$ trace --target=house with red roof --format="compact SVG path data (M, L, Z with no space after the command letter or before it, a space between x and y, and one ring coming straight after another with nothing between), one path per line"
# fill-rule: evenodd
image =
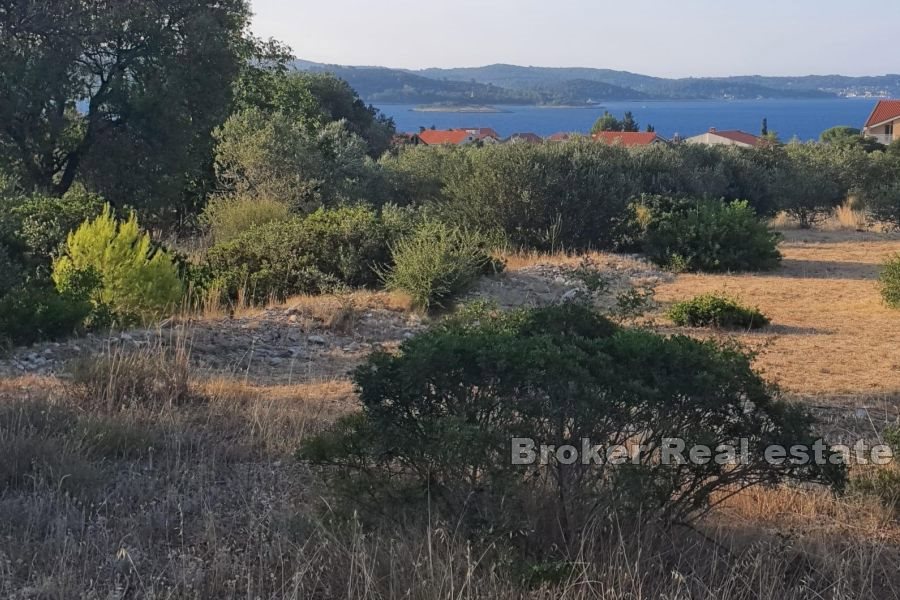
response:
M539 144L543 142L543 138L532 132L518 132L510 135L505 141L508 143L522 143Z
M608 131L603 131L592 134L592 139L610 145L619 145L625 147L634 147L647 146L659 143L665 143L665 140L653 132L630 132Z
M560 132L550 135L547 139L547 141L554 142L564 142L579 136L580 134L577 133Z
M863 130L863 135L867 137L872 138L881 143L887 145L900 138L900 100L881 100L877 104L866 123Z
M492 128L465 128L458 128L465 131L475 136L475 140L481 142L490 144L491 143L498 143L501 139L498 133Z
M765 139L739 130L719 130L711 127L709 131L703 134L685 139L686 143L713 145L727 145L751 148L760 146L765 144Z
M426 145L465 145L470 144L476 141L476 135L464 129L438 130L434 129L426 129L417 134L420 141Z

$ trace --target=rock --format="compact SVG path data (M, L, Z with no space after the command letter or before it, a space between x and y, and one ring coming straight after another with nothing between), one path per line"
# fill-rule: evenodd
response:
M561 297L561 301L565 303L574 301L582 294L581 290L577 289L571 289L564 293Z
M323 346L326 345L326 341L324 337L317 335L308 336L307 340L310 344L319 345Z
M295 314L291 314L288 318L288 322L293 324L298 322L298 316Z
M273 357L268 360L268 364L273 367L276 367L281 365L283 361L283 359L277 357Z

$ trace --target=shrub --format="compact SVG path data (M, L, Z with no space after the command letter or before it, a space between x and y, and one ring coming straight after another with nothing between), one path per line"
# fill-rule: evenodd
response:
M410 295L415 306L426 310L433 306L443 306L446 302L467 289L480 275L498 271L501 267L486 251L483 238L479 235L435 221L425 221L412 234L397 241L392 248L392 267L383 275L387 289L402 291Z
M756 308L751 308L741 305L737 300L723 295L713 293L698 296L690 300L675 303L667 313L669 317L676 325L696 327L712 327L728 329L756 329L764 327L770 323L769 319Z
M625 516L680 522L707 512L718 490L797 479L843 485L843 467L766 462L763 449L771 445L812 444L811 418L803 407L777 400L750 366L749 358L736 349L682 336L663 337L645 330L621 329L583 305L572 303L538 310L493 314L479 309L449 320L402 344L399 353L376 352L354 375L363 411L341 420L332 429L303 443L299 455L324 473L340 498L351 499L356 506L384 513L427 504L440 516L497 531L529 531L548 523L569 538L591 520L614 510ZM549 465L512 465L511 439L530 438L538 445L582 445L583 438L605 447L632 442L648 449L640 462L566 463L551 459ZM749 460L727 466L716 461L672 466L651 458L667 437L683 440L686 446L731 444L747 439Z
M49 283L32 282L27 286L21 286L14 288L0 298L0 346L9 345L25 345L45 339L58 339L81 331L84 327L93 311L93 306L88 299L72 292L59 292Z
M275 221L251 229L231 241L214 246L207 255L208 267L227 298L235 299L243 292L253 302L263 302L273 298L283 299L296 294L327 292L343 286L356 287L371 286L380 282L375 267L390 260L389 243L396 227L402 227L400 219L386 223L373 209L361 205L334 209L321 209L305 218L296 217L288 221Z
M289 208L285 203L274 200L261 198L233 197L229 196L212 199L204 211L203 219L208 226L212 239L216 243L223 243L232 240L255 226L263 225L270 222L287 220L290 216Z
M728 203L715 200L679 200L656 199L650 210L649 222L643 234L641 247L646 254L655 264L675 270L720 272L725 271L748 271L773 269L779 265L781 257L777 247L780 237L763 223L746 202L737 201Z
M808 228L829 215L833 209L839 206L846 200L849 190L849 184L844 181L840 166L841 150L822 145L793 143L785 147L781 158L775 166L774 189L780 208L796 220L802 228Z
M884 301L888 306L895 308L900 308L900 254L896 254L884 263L879 279L879 282L881 294Z
M60 290L70 287L73 279L90 268L99 276L102 285L92 299L96 307L110 307L119 322L123 324L155 318L174 308L181 298L182 287L177 270L170 255L161 249L153 247L149 235L139 229L136 215L132 213L127 221L119 222L113 215L108 205L96 219L86 222L68 236L66 253L53 264L53 279Z
M81 185L76 185L60 198L41 196L34 196L26 199L14 209L20 222L19 234L24 243L33 256L48 260L60 255L64 249L68 234L78 228L84 222L95 218L103 212L104 202L100 196L87 192Z
M870 214L875 221L882 223L893 229L900 229L900 157L884 153L878 153L871 162L867 180L863 187L861 196Z

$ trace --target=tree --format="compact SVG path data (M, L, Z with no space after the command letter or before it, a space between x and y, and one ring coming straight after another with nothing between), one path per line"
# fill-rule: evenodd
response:
M761 137L765 138L769 134L767 118L763 118L762 122L761 131Z
M114 2L106 0L0 0L0 153L5 167L11 169L25 187L61 196L79 179L114 202L155 202L157 207L177 206L185 190L211 173L212 143L211 131L225 120L232 106L232 84L252 49L242 34L251 17L247 0L161 0L157 2Z
M391 140L396 132L393 120L385 116L372 106L364 103L353 88L345 81L327 73L303 73L292 75L289 79L293 80L292 85L309 93L315 104L319 121L323 123L334 121L343 120L348 130L365 140L369 148L369 155L376 159L390 148Z
M606 111L595 123L592 128L591 133L595 133L613 131L623 131L623 123Z
M257 198L285 203L297 212L308 213L324 205L333 205L342 200L358 198L365 188L366 177L370 173L365 141L346 129L344 120L325 124L294 118L281 112L268 114L258 109L249 109L232 116L216 133L216 170L223 192L245 198Z
M860 130L856 128L845 126L837 126L824 131L820 136L820 142L841 147L857 147L867 152L873 152L879 150L883 150L884 146L873 139L863 136Z
M635 120L632 113L629 111L624 113L624 117L621 123L622 131L627 132L635 132L639 131L639 124Z
M780 206L786 213L795 218L802 228L809 228L846 200L850 186L842 175L840 154L833 152L826 146L812 144L790 143L785 148L776 164L773 189Z

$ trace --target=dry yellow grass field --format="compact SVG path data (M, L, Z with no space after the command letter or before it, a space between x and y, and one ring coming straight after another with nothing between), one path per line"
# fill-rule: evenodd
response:
M684 274L657 287L657 298L665 304L708 292L724 292L760 309L772 319L773 325L759 332L737 335L742 342L759 352L756 364L766 377L791 393L807 396L839 397L856 396L873 399L891 398L900 404L900 314L882 305L877 285L880 264L890 255L900 251L900 236L855 232L787 231L781 249L784 256L783 267L772 273L740 275Z

